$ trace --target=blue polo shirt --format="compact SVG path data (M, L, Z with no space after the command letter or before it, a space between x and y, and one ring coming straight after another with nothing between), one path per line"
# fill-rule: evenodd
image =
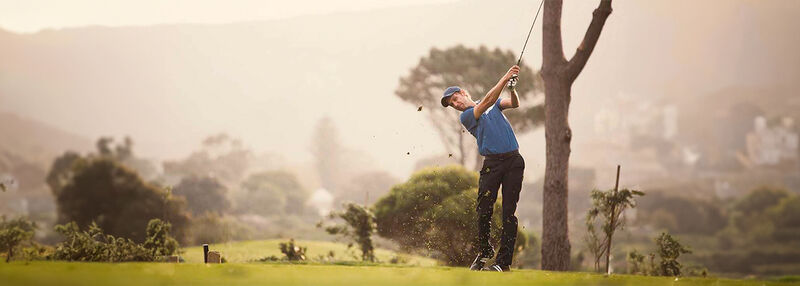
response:
M509 152L520 149L512 128L506 117L503 114L500 105L501 99L499 99L490 107L476 120L474 115L473 106L467 109L460 115L460 120L463 125L476 139L480 154L484 156Z

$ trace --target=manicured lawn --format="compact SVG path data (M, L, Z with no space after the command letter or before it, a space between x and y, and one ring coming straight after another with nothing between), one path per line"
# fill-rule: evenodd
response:
M464 268L431 267L353 266L331 265L308 265L249 263L230 263L218 265L208 265L193 263L174 264L162 263L116 263L24 262L0 263L0 285L134 285L139 286L162 285L376 285L791 285L787 283L765 281L687 278L647 277L620 275L606 276L583 273L560 273L531 270L521 270L510 273L471 272Z
M279 249L279 243L288 241L289 240L268 240L235 242L209 245L210 250L216 250L221 252L228 262L236 263L239 262L248 262L272 255L279 257L283 256ZM318 256L327 256L330 250L334 252L334 259L337 261L356 261L360 260L360 252L355 246L349 250L345 244L340 243L320 241L304 241L300 240L295 242L295 245L307 247L307 251L306 255L309 260L319 260ZM185 252L181 256L185 259L187 263L203 263L203 257L202 246L185 248ZM428 266L432 266L436 265L436 261L432 259L428 258L403 254L399 254L406 258L409 265ZM377 249L375 253L379 261L388 263L392 257L397 256L395 252L383 249Z

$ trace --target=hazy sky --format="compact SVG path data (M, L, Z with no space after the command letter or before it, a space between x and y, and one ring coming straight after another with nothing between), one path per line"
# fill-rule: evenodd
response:
M399 177L406 177L418 159L446 154L433 128L416 106L402 102L393 94L399 80L431 47L446 48L460 43L472 48L481 45L519 51L539 0L472 0L341 0L289 2L243 0L219 1L195 0L154 1L44 0L0 1L0 28L21 32L90 25L123 26L174 23L224 23L254 20L286 19L245 24L102 29L92 28L18 36L6 33L0 51L0 108L88 138L133 135L141 156L160 160L184 158L208 135L226 131L259 152L290 153L294 164L310 161L309 142L317 120L328 114L342 133L342 144L370 155L383 168ZM593 112L612 95L627 94L637 98L671 98L679 94L693 99L728 87L794 85L800 77L800 41L790 36L799 22L800 0L665 0L655 1L614 1L614 10L586 68L573 86L570 122L575 134L571 161L574 166L612 166L618 162L586 160L599 153L592 143ZM582 39L598 0L565 0L562 21L565 56L571 57ZM530 180L542 176L545 154L543 130L519 136ZM541 65L541 26L538 22L524 56L534 69ZM297 100L294 82L299 82L312 101ZM272 100L286 107L264 113L264 107ZM289 118L292 124L276 124ZM384 9L404 5L415 7Z
M258 0L141 0L132 1L111 0L0 0L0 28L17 32L35 32L42 29L97 25L111 26L146 25L172 23L220 23L287 18L302 15L323 14L335 12L367 10L378 8L424 4L454 2L454 0L316 0L294 1Z

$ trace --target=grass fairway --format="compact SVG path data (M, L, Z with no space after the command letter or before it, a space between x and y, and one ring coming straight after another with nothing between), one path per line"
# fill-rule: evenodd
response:
M150 285L364 285L570 285L789 285L789 283L716 279L643 277L622 275L606 276L582 273L559 273L530 270L522 270L509 273L471 272L464 268L434 267L343 266L339 265L303 265L251 263L247 264L231 263L218 265L150 263L87 263L53 262L14 262L0 265L0 285L14 286L19 285L133 285L139 286Z
M282 257L283 255L279 250L279 243L289 241L288 240L273 240L267 240L236 242L216 244L209 244L210 250L216 250L221 252L228 262L235 263L239 263L250 262L264 257L273 255L277 257ZM306 255L308 259L314 260L321 255L325 256L330 251L334 251L336 261L357 261L361 258L353 255L360 255L360 251L356 249L357 246L349 250L345 244L332 242L318 241L309 241L297 240L294 245L308 247ZM181 256L185 259L187 263L203 263L203 257L202 246L185 248L185 252ZM400 254L407 259L407 264L422 266L432 266L436 265L436 260L418 256L406 255ZM379 261L386 262L398 254L392 251L381 249L376 249L375 254Z

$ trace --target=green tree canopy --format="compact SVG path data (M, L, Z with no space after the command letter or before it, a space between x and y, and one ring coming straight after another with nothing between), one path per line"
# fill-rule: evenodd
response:
M281 171L271 171L252 174L243 181L236 196L237 208L239 212L247 212L265 215L288 214L304 214L306 210L305 204L310 196L310 191L304 188L299 182L296 176L291 172L279 170Z
M735 206L735 210L747 215L751 215L759 213L763 213L767 209L776 205L784 198L789 197L790 193L786 190L781 188L765 187L760 187L750 192L738 201Z
M208 212L212 212L220 214L227 212L230 209L231 205L227 198L227 190L215 177L191 175L183 178L179 184L173 188L174 195L185 197L188 209L195 215L199 215Z
M773 219L774 226L773 239L776 241L784 243L796 243L800 242L800 196L795 195L785 198L778 204L767 211Z
M144 231L149 221L155 218L161 218L171 223L179 239L183 240L184 231L187 226L189 218L184 210L185 201L171 197L168 192L143 181L135 172L123 166L114 160L105 158L89 158L80 160L73 165L71 180L61 189L56 198L58 208L59 222L66 223L74 220L80 228L84 229L94 222L108 233L118 237L130 238L139 242L144 242L146 234Z
M232 186L239 183L252 163L253 159L253 155L252 151L244 147L240 140L233 138L226 134L222 133L214 136L210 136L203 140L201 150L193 152L186 159L174 161L167 161L163 163L165 181L170 184L175 184L179 182L181 178L192 175L205 176L213 176L225 185Z
M352 203L347 203L343 211L330 213L330 218L338 218L343 220L346 224L325 227L326 232L332 235L340 235L351 240L359 245L362 255L362 261L375 262L374 248L371 236L375 231L375 218L373 213L364 206ZM353 245L348 243L348 246Z
M457 85L467 90L474 99L482 98L517 60L514 52L497 49L491 50L483 46L476 49L459 45L443 50L433 48L428 55L420 59L419 63L411 69L409 74L401 78L395 94L404 101L416 106L421 106L438 132L447 151L457 156L462 165L466 165L469 158L481 159L470 134L465 133L458 117L459 112L451 108L445 109L439 104L442 93L448 86ZM503 111L517 133L527 132L541 125L544 119L543 105L531 104L527 100L543 90L542 80L538 73L523 63L517 88L522 106L516 109Z
M73 164L82 158L79 153L68 151L55 159L47 176L46 181L54 196L58 196L61 190L71 179L73 174L72 175Z
M25 218L19 218L11 220L7 220L5 216L1 216L0 219L0 252L6 252L6 262L10 261L14 255L14 250L21 244L27 241L30 241L34 234L37 227L35 223Z
M475 243L477 239L477 221L476 204L478 181L478 175L460 166L426 168L413 174L407 182L394 186L388 194L377 201L374 205L378 234L397 242L404 250L429 252L441 258L450 265L468 265L475 253ZM492 237L495 241L499 235L500 211L495 211L492 223ZM497 203L494 209L500 209Z

